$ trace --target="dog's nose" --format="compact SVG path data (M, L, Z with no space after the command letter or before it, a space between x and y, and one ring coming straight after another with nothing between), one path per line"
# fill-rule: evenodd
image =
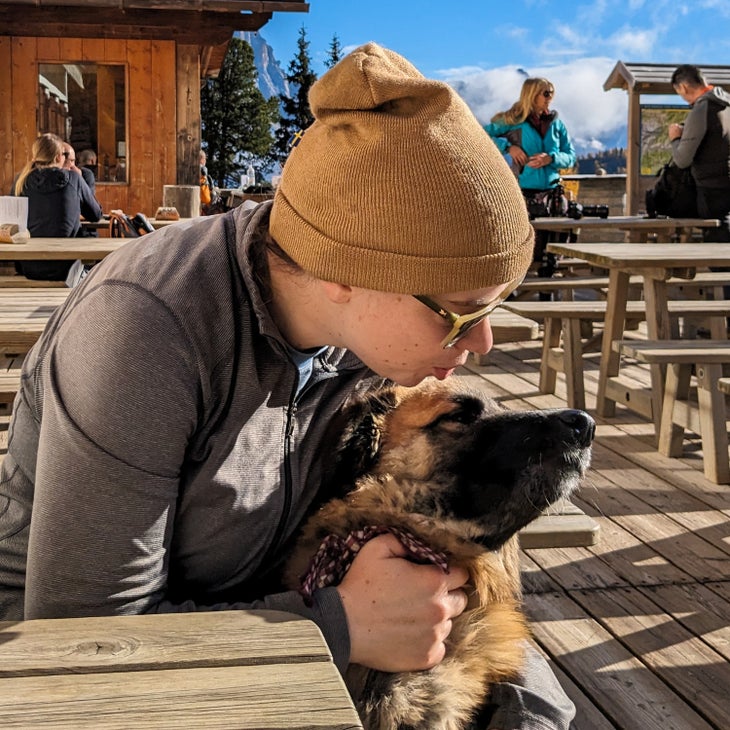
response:
M595 421L589 414L581 410L573 409L567 409L560 412L559 417L562 422L571 429L576 438L577 444L582 447L587 447L591 445L595 435Z

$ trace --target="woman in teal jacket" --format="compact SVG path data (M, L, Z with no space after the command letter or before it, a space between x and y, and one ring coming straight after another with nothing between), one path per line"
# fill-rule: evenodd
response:
M512 167L530 210L542 203L549 205L553 193L560 182L559 169L573 167L576 162L575 150L565 125L558 117L557 112L549 109L554 93L554 86L546 78L532 77L524 80L519 99L508 110L495 115L485 129L503 154L509 154L512 160ZM542 263L539 274L550 276L554 267L554 260L543 261L547 237L546 232L536 232L534 260ZM549 213L557 212L548 208Z

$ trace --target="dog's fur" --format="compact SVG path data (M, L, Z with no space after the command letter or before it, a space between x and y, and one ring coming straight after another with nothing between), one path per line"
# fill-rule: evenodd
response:
M521 593L516 532L557 499L571 493L588 467L595 424L588 414L572 410L516 412L506 410L479 391L466 387L459 377L442 382L430 381L416 388L389 388L352 405L345 413L347 421L337 453L331 497L306 524L287 571L287 584L296 589L311 557L328 533L345 538L351 531L368 525L403 527L432 548L447 552L450 565L463 565L471 576L469 608L453 622L445 659L431 670L391 674L351 665L345 678L366 729L427 728L434 730L460 730L466 727L487 698L492 683L516 678L520 672L528 630L520 606Z

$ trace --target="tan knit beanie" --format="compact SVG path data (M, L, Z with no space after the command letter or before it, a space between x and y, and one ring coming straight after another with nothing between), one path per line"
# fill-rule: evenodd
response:
M309 99L315 120L289 155L275 197L269 227L276 242L305 270L319 279L376 290L410 294L435 294L476 289L502 284L524 274L532 260L533 233L519 187L503 157L461 98L447 84L427 79L404 58L371 42L350 53L311 87Z

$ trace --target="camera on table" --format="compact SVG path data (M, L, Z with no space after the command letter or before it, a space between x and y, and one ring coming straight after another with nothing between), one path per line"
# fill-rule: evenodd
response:
M603 204L591 205L583 205L574 201L569 201L566 216L577 220L583 217L590 217L607 218L609 215L609 207Z

